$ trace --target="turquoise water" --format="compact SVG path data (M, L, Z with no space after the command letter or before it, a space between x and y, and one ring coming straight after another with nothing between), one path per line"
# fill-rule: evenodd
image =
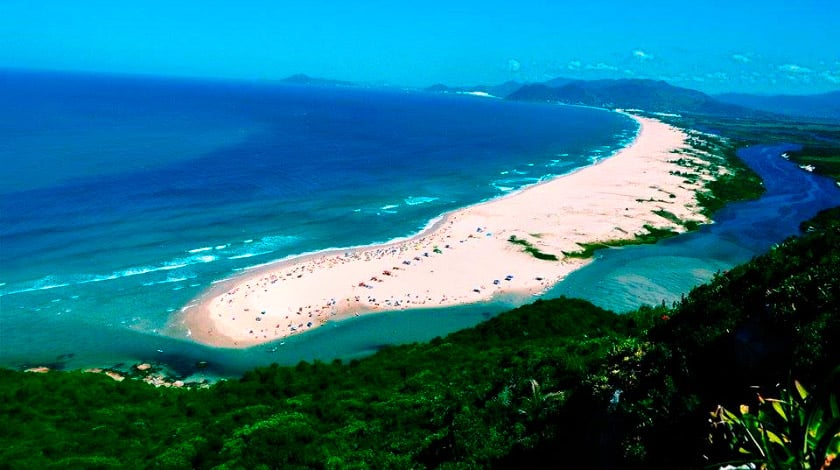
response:
M384 344L433 337L435 329L421 326L429 321L452 330L473 323L515 301L451 310L351 321L290 341L274 354L262 348L240 351L215 350L160 335L170 317L213 283L253 266L301 253L381 242L416 233L439 215L587 165L613 153L635 135L637 124L623 115L592 109L506 102L493 99L391 90L285 86L270 84L158 80L146 78L18 73L0 72L0 161L4 166L0 184L0 365L15 367L49 364L59 367L109 366L124 362L156 360L185 368L199 360L211 361L211 370L226 373L276 360L287 362L302 358L358 355ZM310 338L329 338L328 346Z

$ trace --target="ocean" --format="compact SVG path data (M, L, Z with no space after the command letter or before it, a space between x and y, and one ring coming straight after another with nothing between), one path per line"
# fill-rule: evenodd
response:
M234 373L251 366L313 357L362 355L382 345L417 340L423 324L448 325L452 330L475 323L503 309L505 303L409 314L420 324L390 327L384 314L375 326L349 322L289 340L289 355L266 354L264 346L241 351L215 350L161 334L171 316L215 282L270 261L331 248L383 242L415 234L443 214L569 172L606 157L631 141L637 129L635 122L619 114L587 108L511 102L474 96L434 94L410 90L286 85L268 82L238 82L4 71L0 75L0 232L0 366L17 368L44 364L56 367L117 366L139 361L158 361L182 370L199 360L209 360L213 373ZM333 343L360 345L332 350L322 345L327 334Z

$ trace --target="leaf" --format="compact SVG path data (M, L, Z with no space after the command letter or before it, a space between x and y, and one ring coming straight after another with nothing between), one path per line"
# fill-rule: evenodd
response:
M817 454L818 457L840 454L840 421L832 423L829 429L819 440L813 447L813 449Z
M786 421L787 421L787 417L785 413L781 402L777 400L773 400L771 403L774 410Z
M725 418L726 418L725 421L730 422L738 422L740 421L736 415L725 408L721 408Z
M805 389L798 380L794 380L794 384L802 400L806 399L808 395L807 391Z
M775 433L771 431L767 430L766 433L767 437L771 443L775 443L780 445L784 445L784 441Z

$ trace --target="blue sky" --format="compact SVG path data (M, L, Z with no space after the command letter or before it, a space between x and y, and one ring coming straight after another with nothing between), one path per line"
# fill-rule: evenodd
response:
M539 81L559 76L578 78L655 78L710 92L747 91L770 93L808 93L840 89L840 0L701 1L697 2L593 0L571 3L556 0L480 1L306 1L294 2L259 0L222 1L0 0L0 67L48 69L275 80L296 73L330 78L408 86L425 86L440 82L456 85L499 83L508 80Z

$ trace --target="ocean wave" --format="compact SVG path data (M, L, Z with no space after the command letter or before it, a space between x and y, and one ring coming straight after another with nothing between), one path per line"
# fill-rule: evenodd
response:
M230 256L226 259L232 260L248 258L262 255L269 254L275 252L272 250L268 250L270 251L253 252L249 252L237 255L231 256Z
M491 186L502 192L508 192L519 188L537 183L544 180L544 176L539 178L535 177L527 177L525 178L513 178L499 179L491 182ZM553 175L547 175L548 179Z
M411 206L423 204L435 201L440 198L434 197L427 197L421 196L419 197L409 197L403 200L406 204Z
M34 282L31 286L26 287L22 287L18 289L14 289L4 292L0 292L0 297L8 295L48 290L64 287L71 285L70 283L56 281L51 275Z
M93 278L79 282L79 284L104 281L136 276L165 271L171 271L187 267L191 265L210 263L220 259L215 255L195 255L187 258L178 258L159 265L150 265L128 268L124 270L117 271L109 275L94 276Z
M274 236L266 236L256 241L252 239L244 241L242 247L234 248L225 253L228 260L235 260L249 258L272 253L281 248L292 244L300 240L300 237L287 235L276 235Z
M192 254L208 251L209 251L213 249L212 247L200 247L202 248L197 248L186 251L189 253Z
M384 211L385 211L399 207L399 204L389 204L384 206L383 205L380 209Z
M167 277L165 280L144 283L143 286L150 286L162 284L176 283L186 281L194 278L197 276L193 275L192 276L182 277Z
M4 292L0 292L0 296L46 290L69 286L103 282L144 275L152 273L172 271L187 267L191 265L215 262L220 257L213 255L194 255L186 258L178 258L159 265L136 266L106 274L79 274L63 276L51 275L28 284L24 283L18 288Z

